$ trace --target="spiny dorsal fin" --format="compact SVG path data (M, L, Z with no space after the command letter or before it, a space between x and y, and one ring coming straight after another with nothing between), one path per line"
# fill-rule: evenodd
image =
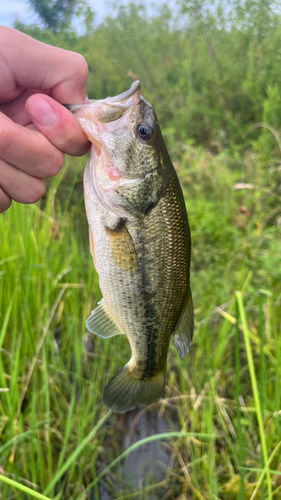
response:
M190 288L189 288L182 310L176 325L172 334L174 337L174 342L176 346L179 355L181 359L189 352L192 341L193 336L194 320L192 297Z
M99 304L91 313L86 322L86 328L91 332L103 338L109 338L123 333L118 326L109 312L104 303L103 298L99 303Z

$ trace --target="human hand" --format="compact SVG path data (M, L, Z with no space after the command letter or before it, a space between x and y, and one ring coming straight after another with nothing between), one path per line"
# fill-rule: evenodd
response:
M43 179L57 174L64 162L64 153L76 156L84 155L89 149L90 145L77 120L62 104L75 104L87 101L86 88L88 69L85 59L79 54L44 44L13 29L0 26L0 214L8 209L14 200L21 203L36 203L45 193L45 183Z

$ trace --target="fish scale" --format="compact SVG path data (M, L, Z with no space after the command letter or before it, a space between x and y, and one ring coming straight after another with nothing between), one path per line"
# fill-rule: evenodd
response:
M165 146L154 110L141 94L140 86L137 81L129 91L113 98L109 98L80 106L76 105L73 110L83 129L93 143L90 159L85 172L84 181L86 211L90 228L91 250L98 273L103 299L87 320L87 329L107 339L118 334L126 335L130 343L132 354L130 361L106 386L103 398L104 403L115 411L124 412L140 404L150 404L161 397L164 387L168 348L172 334L181 359L186 353L191 345L193 330L193 311L189 280L191 239L185 203L178 179ZM110 176L109 168L114 170L114 177ZM102 115L102 126L98 121Z

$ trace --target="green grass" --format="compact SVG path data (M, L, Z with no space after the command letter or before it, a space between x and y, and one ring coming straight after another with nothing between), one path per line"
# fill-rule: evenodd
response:
M90 490L96 499L102 499L104 488L111 499L241 499L278 499L281 495L281 436L280 419L281 397L281 272L280 259L281 237L279 214L281 196L278 175L254 155L234 161L222 153L216 157L203 150L182 144L173 154L185 194L193 237L192 278L196 325L192 352L181 362L172 341L169 352L165 399L130 417L108 413L102 403L102 393L106 383L130 358L128 340L117 337L106 341L99 338L89 339L93 349L88 353L84 346L85 320L101 296L88 245L88 231L83 206L81 183L85 160L67 160L66 166L56 178L50 181L46 199L37 206L14 205L0 220L0 498L25 500L32 497L65 500L90 499ZM151 451L148 447L155 439L169 455L169 464L161 464L161 478L144 468L142 484L130 483L125 466L137 449L149 460ZM151 433L144 423L146 417L158 422L159 430ZM233 189L236 182L253 183L254 189ZM165 423L165 432L161 431L161 422Z

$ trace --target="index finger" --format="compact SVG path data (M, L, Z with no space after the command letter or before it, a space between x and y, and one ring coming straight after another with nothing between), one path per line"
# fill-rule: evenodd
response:
M1 27L0 32L0 73L1 77L0 94L0 102L14 99L26 88L41 90L45 91L50 89L50 95L56 100L64 104L72 104L84 102L87 96L86 91L86 85L88 74L88 67L84 57L79 54L42 43L16 30L5 27Z

